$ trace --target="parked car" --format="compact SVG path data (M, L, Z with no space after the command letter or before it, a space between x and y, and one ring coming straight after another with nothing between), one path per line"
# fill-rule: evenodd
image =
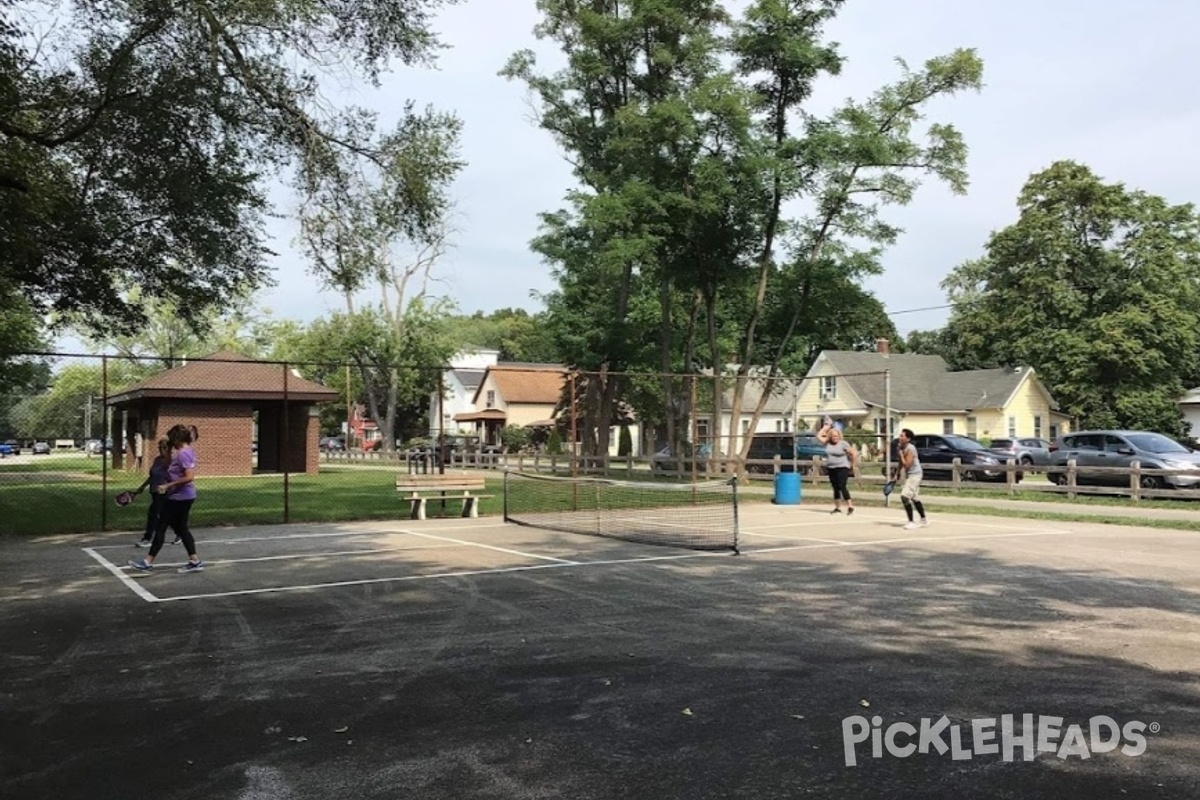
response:
M963 467L977 467L972 469L962 469L960 476L966 480L982 480L1005 481L1007 477L1004 462L1000 455L985 448L980 442L965 436L948 434L944 435L920 434L914 436L913 442L926 475L932 479L948 480L952 475L952 463L957 457ZM1020 480L1023 473L1017 472L1015 479Z
M1078 467L1111 467L1129 469L1136 460L1142 468L1157 469L1200 470L1200 455L1167 436L1156 432L1125 430L1108 430L1104 431L1081 431L1060 436L1052 445L1052 466L1064 467L1072 459ZM1175 488L1193 488L1200 484L1200 474L1192 475L1143 475L1140 479L1141 488L1158 489L1167 486ZM1099 483L1129 486L1129 476L1122 472L1098 474L1079 474L1076 483ZM1067 483L1066 473L1055 473L1048 476L1052 482L1062 485Z
M988 449L1001 455L1002 460L1012 459L1020 465L1033 466L1046 466L1050 464L1051 458L1051 443L1044 439L1033 437L1019 437L1017 438L1000 438L992 439Z
M22 448L20 444L17 440L10 439L5 441L0 447L7 447L10 455L22 455Z
M747 468L748 472L771 473L774 465L760 462L772 461L777 454L781 460L781 471L788 472L792 471L792 460L809 461L815 458L825 458L825 445L821 443L815 433L801 432L788 432L772 433L754 433L748 453L748 461L761 463L748 463ZM810 468L806 466L801 466L801 472L808 472Z
M684 454L682 459L673 457L670 445L663 445L651 458L651 467L653 472L692 472L694 460L696 471L706 470L708 461L712 455L712 448L710 444L703 443L694 449L695 455L691 443L684 442Z
M14 447L7 442L2 442L0 445L0 458L19 454L19 450L14 450Z
M345 451L345 441L340 437L328 436L319 439L319 449L326 452L341 451Z
M50 455L51 451L51 447L47 442L41 441L37 441L31 446L31 455Z

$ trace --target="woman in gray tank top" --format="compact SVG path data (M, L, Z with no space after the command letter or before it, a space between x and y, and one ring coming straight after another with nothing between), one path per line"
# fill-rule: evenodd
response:
M818 440L825 444L826 458L825 464L832 487L835 507L831 513L837 514L841 513L841 501L845 500L847 507L847 514L852 514L854 510L848 486L849 478L858 456L854 446L844 439L839 429L827 423L818 433Z

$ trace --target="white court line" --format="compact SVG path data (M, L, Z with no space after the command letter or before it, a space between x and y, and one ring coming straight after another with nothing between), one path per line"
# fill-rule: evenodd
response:
M379 535L383 536L406 532L390 528L384 530L328 532L318 533L276 534L263 536L241 537L234 539L212 539L204 538L200 535L195 536L198 544L239 544L245 542L272 541L283 541L293 539L311 539ZM505 523L471 526L470 531L492 529L511 529L511 525ZM131 545L125 544L115 545L98 545L93 548L97 550L114 549L126 549Z
M782 552L792 550L837 547L845 547L849 548L883 544L928 541L932 542L983 539L989 539L1046 536L1071 535L1077 532L1069 530L1047 530L1030 532L944 536L902 537L854 542L844 542L833 544L822 544L787 546L767 548L757 548L747 554Z
M820 542L834 544L845 544L843 540L824 539L820 538L761 533L743 530L739 532L739 536L749 536L792 541L803 541Z
M990 534L971 535L956 537L910 537L864 542L795 545L742 551L741 556L725 551L714 551L581 562L568 562L527 565L504 568L469 570L380 578L251 589L156 598L151 602L169 602L319 589L461 577L483 576L534 571L688 560L700 558L729 557L736 558L763 553L784 552L794 550L839 547L850 548L875 544L911 541L959 539L1002 538L1010 536L1065 535L1074 531L1048 531L1040 532L1002 535Z
M121 568L113 564L98 553L92 548L83 548L84 551L112 573L136 594L148 602L161 602L159 598L142 587Z
M483 569L382 578L242 590L224 592L156 598L154 602L166 602L306 590L386 583L404 582L459 577L481 576L539 570L550 570L594 566L691 559L706 557L729 557L735 555L730 552L699 552L678 555L617 559L589 562L570 562L528 565L505 568Z
M574 565L581 562L549 556L510 549L474 542L446 537L435 536L431 534L420 533L404 529L397 532L441 541L473 546L528 558L539 559L563 564Z

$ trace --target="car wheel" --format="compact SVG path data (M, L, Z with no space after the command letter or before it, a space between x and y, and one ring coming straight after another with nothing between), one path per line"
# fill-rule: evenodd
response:
M1163 489L1164 483L1162 476L1154 475L1145 475L1140 477L1139 484L1142 489L1153 490Z
M1025 455L1020 458L1019 463L1023 466L1032 466L1033 460L1029 455Z
M1067 485L1068 479L1066 473L1053 473L1048 476L1049 480L1054 484L1058 486L1063 486Z
M962 476L963 480L973 482L977 481L979 477L978 473L970 470L966 470Z

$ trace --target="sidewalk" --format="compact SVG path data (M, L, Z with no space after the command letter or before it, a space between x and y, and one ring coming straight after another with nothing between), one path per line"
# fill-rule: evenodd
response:
M1006 509L1015 509L1023 511L1119 518L1131 518L1173 520L1200 522L1200 502L1195 510L1171 508L1158 508L1153 500L1144 500L1137 504L1115 505L1097 505L1081 503L1017 500L1004 497L989 498L969 497L935 494L927 494L923 498L927 505L940 506L970 506L996 509L998 515L1002 515Z

